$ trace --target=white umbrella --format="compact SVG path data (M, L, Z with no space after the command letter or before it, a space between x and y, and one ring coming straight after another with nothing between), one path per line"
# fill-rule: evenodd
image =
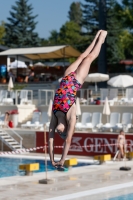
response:
M8 91L9 91L13 90L11 89L14 88L13 81L12 82L12 77L10 77L8 85Z
M103 114L107 115L107 124L109 122L108 117L109 114L110 116L110 109L108 101L108 98L106 97L104 106L103 110Z
M46 65L42 64L44 63L38 62L33 65L35 66L42 66L42 67Z
M61 82L62 78L62 77L58 79L58 82Z
M79 98L77 98L76 101L76 116L82 115L81 114L81 110Z
M78 97L77 96L76 103L76 118L78 123L79 119L80 114L81 116L81 112L80 101Z
M16 60L10 64L9 67L12 68L27 68L27 64L26 66L25 62L17 60Z
M133 85L133 80L132 76L126 75L120 75L113 77L107 82L108 84L109 85L114 87L118 87L123 88Z
M49 104L48 108L48 112L47 113L50 118L52 114L52 106L53 102L51 98Z
M112 86L115 87L123 87L121 88L127 87L133 85L133 80L132 76L126 75L117 75L119 76L112 77L107 83Z
M95 82L95 90L97 93L97 82L103 82L108 80L109 79L109 75L100 73L91 73L90 75L89 73L85 80L85 82Z

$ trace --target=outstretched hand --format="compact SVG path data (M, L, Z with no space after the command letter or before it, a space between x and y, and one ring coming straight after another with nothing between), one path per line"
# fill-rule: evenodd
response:
M53 161L51 162L52 164L52 166L56 167L57 165L57 163Z
M59 161L58 162L52 161L52 164L54 167L63 166L63 162Z

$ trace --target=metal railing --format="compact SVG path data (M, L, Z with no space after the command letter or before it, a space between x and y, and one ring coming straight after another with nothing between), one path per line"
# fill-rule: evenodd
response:
M45 89L39 89L35 88L31 89L21 90L11 91L12 95L9 95L8 93L8 97L4 97L7 98L15 99L15 105L22 104L22 98L19 97L22 97L21 93L28 93L26 97L26 95L23 95L23 104L31 104L35 103L37 106L40 105L48 106L49 104L50 99L54 100L55 89L48 89L50 88ZM89 100L89 91L91 88L92 92L92 97L95 98L100 97L101 95L101 89L103 88L98 88L98 90L96 93L95 88L90 87L90 88L83 89L85 88L80 89L77 93L77 97L82 98L87 100L85 104L89 105L87 104L89 104L88 98ZM125 96L125 93L127 88L121 89L122 88L118 88L118 96ZM1 101L2 104L0 105L5 105L7 104ZM112 87L108 87L109 90ZM9 105L11 105L10 103Z
M18 96L20 99L20 105L22 101L22 99L25 100L25 103L29 101L31 101L32 104L33 100L33 91L31 90L16 90L15 98L16 102L15 104L17 105L18 103ZM30 96L30 100L29 98ZM23 94L24 93L26 94Z
M22 147L23 143L22 145L23 138L15 131L7 125L6 125L8 129L9 127L9 130L15 134L15 135L19 137L20 141L20 145L22 149ZM6 131L7 131L7 130L6 129Z
M24 147L23 146L23 142L22 144L23 139L17 132L12 129L7 125L3 125L7 128L19 138L20 140L18 143L20 144L20 148ZM3 152L3 142L4 144L4 141L7 145L8 146L10 147L10 146L7 141L5 142L3 138L2 140L1 138L1 148ZM9 135L10 135L11 138L15 140L14 137L13 137L9 134L8 130L5 130L5 128L1 128L1 130L2 130Z
M54 100L52 99L54 99L55 90L47 89L39 89L38 92L38 104L40 105L44 105L48 106L49 104L50 99Z

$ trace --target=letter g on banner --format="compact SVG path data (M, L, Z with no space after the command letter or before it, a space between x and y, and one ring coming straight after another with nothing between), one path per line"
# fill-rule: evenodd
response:
M85 139L84 142L84 147L86 152L93 152L93 144L94 146L93 142L93 138L89 137ZM89 143L88 145L89 140L91 143L92 144ZM87 147L88 146L90 147Z

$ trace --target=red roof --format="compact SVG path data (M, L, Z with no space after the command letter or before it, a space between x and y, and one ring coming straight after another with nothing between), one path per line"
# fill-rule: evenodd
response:
M121 64L132 65L133 64L133 60L121 60L120 62Z

